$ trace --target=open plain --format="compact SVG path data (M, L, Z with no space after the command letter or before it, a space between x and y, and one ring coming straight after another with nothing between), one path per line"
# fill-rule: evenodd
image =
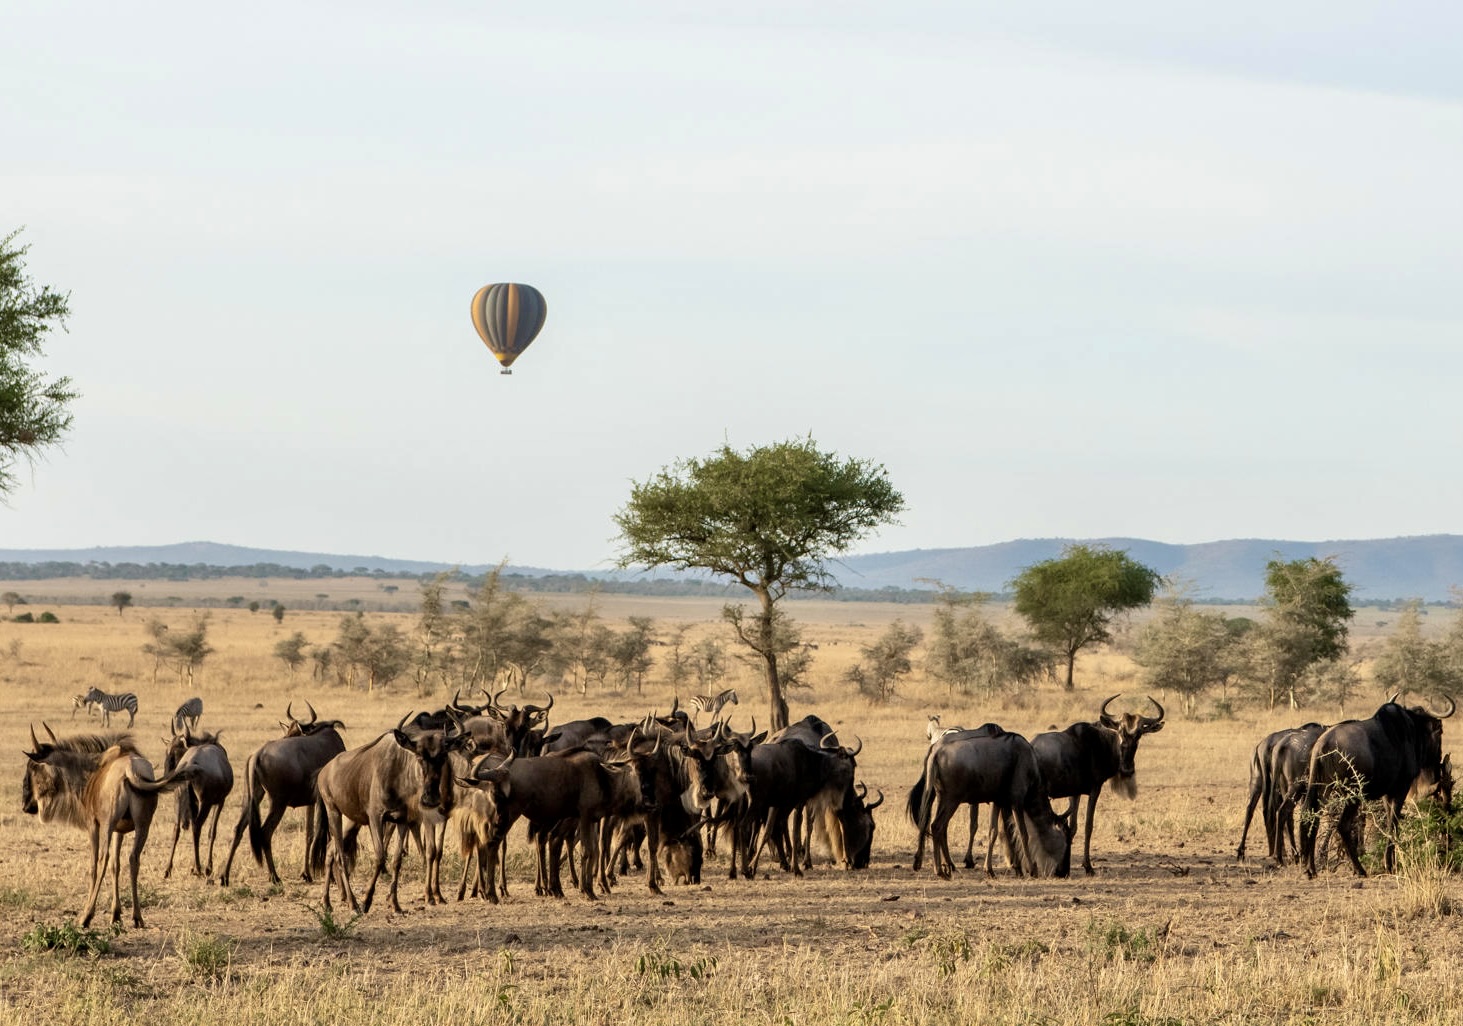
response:
M1105 651L1080 659L1075 693L1047 684L1019 698L949 695L915 671L890 702L876 706L838 682L866 644L895 618L927 623L930 607L801 601L787 608L818 644L811 687L792 694L792 718L814 712L863 741L859 778L888 798L878 811L872 868L850 873L823 865L797 880L763 859L760 879L728 881L725 857L708 860L701 883L652 894L634 873L602 900L536 898L521 826L510 841L510 899L494 907L477 900L427 907L418 856L408 856L399 916L381 901L363 918L321 913L321 885L300 882L303 816L291 812L275 842L285 883L274 888L242 845L229 888L178 871L163 880L174 815L171 797L161 799L141 871L147 927L107 934L110 953L73 956L28 948L24 939L73 919L88 886L88 838L20 812L19 788L31 724L49 723L59 736L98 728L70 700L89 686L137 692L141 708L133 733L156 764L171 710L195 692L205 700L204 728L220 730L238 775L251 750L276 735L287 703L305 701L348 724L347 744L365 744L410 710L440 705L449 695L420 695L406 678L371 694L290 674L272 652L277 641L298 630L320 645L335 637L342 612L301 610L296 601L281 623L242 608L211 611L208 655L191 687L142 653L148 617L186 626L192 609L52 605L60 624L0 624L1 743L11 796L0 811L0 1021L112 1024L475 1023L928 1023L1293 1024L1458 1023L1463 1012L1458 956L1463 944L1463 898L1456 878L1406 863L1397 875L1357 879L1345 868L1308 880L1294 867L1234 858L1246 794L1248 753L1262 734L1313 717L1337 719L1336 709L1270 712L1238 703L1232 716L1185 715L1173 700L1164 729L1141 743L1136 801L1103 795L1093 839L1096 875L1037 881L962 869L948 882L910 868L916 837L903 803L921 768L928 714L970 727L989 720L1028 735L1094 716L1104 698L1122 691L1117 706L1144 709L1138 670L1122 655ZM674 697L653 668L642 692L555 689L554 723L593 713L624 720L669 709ZM610 622L634 614L719 632L719 601L603 598L598 610ZM734 662L728 683L741 693L734 724L766 723L765 698L750 670ZM222 864L241 807L238 787L225 808L215 861ZM1347 714L1367 716L1382 698L1369 690ZM412 614L370 613L410 631ZM460 863L451 853L444 874L454 887ZM223 595L246 584L208 582Z

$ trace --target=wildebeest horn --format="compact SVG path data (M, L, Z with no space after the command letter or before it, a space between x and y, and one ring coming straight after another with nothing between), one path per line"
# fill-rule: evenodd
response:
M306 705L311 717L310 723L313 724L318 720L318 715L311 704L306 699Z
M30 725L30 733L33 751L38 751L41 749L41 745L36 736L33 724Z
M1161 722L1165 716L1165 711L1161 704L1149 694L1148 699L1158 710L1158 716L1155 718L1144 718L1151 722Z
M499 707L499 698L508 690L506 685L495 693L491 694L489 705L495 707Z
M866 805L865 810L870 812L883 803L885 798L884 793L881 788L878 792L878 798L873 802Z
M1110 719L1111 716L1108 711L1108 707L1112 701L1121 696L1121 693L1116 693L1105 701L1100 708L1099 714L1101 719Z
M1384 704L1396 704L1399 702L1402 692L1398 691L1392 694L1386 701Z
M42 725L50 740L53 745L59 745L59 740L52 729L49 726L44 720Z
M407 714L404 715L394 729L400 732L407 722L408 718L412 715L410 709Z
M840 747L837 743L836 733L830 732L820 739L820 749L827 750L834 750Z
M293 723L298 722L292 714L292 701L287 704L287 713L286 711L287 720ZM286 724L282 724L282 726L287 726Z
M857 747L850 750L846 750L846 754L851 758L855 757L862 751L862 738L855 734L855 739Z
M1446 713L1435 714L1440 719L1445 719L1451 717L1456 711L1456 701L1450 696L1444 696L1448 699L1449 707Z
M855 792L857 797L862 801L867 795L867 786L861 780L855 784Z

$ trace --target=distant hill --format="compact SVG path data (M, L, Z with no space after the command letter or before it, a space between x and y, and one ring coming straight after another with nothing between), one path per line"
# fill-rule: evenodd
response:
M914 587L917 579L935 579L958 589L1000 592L1027 565L1060 556L1065 547L1079 541L1127 551L1131 557L1169 578L1191 582L1199 601L1250 601L1263 595L1265 566L1269 560L1335 557L1347 580L1355 586L1355 600L1368 601L1419 598L1431 602L1449 601L1451 588L1463 585L1463 536L1436 535L1374 540L1339 540L1316 542L1262 539L1248 539L1177 545L1130 538L1076 539L1029 539L969 548L906 551L847 557L838 576L841 584L859 587Z
M1251 601L1263 594L1264 566L1269 560L1335 556L1360 602L1418 598L1431 602L1449 601L1452 587L1463 586L1463 535L1434 535L1374 540L1297 541L1250 539L1176 545L1129 538L1075 539L1025 539L984 546L864 554L844 558L832 567L841 586L860 589L927 588L933 580L960 590L1001 592L1025 566L1059 556L1065 547L1078 541L1120 549L1163 575L1192 583L1199 601ZM325 566L337 571L419 576L452 568L454 564L380 557L257 549L206 542L193 542L174 545L55 550L0 550L0 564L119 564L229 567L272 565L302 570ZM505 572L527 576L577 574L591 578L626 580L645 575L598 570L571 570L510 566ZM482 574L492 566L457 565L465 573ZM659 571L657 578L673 576Z

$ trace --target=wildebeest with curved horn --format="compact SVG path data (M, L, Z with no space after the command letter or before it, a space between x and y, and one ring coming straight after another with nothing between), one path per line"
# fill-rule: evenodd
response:
M157 805L156 794L137 790L134 784L152 781L152 764L138 752L130 736L123 734L83 735L60 739L43 723L50 741L42 744L31 727L32 749L25 753L28 760L22 784L22 809L27 814L38 815L42 822L61 821L91 833L92 873L88 900L77 921L83 929L92 922L109 860L112 864L113 892L110 921L117 924L121 918L120 877L123 838L129 833L134 834L129 863L134 927L144 927L138 889L140 859Z
M292 702L287 708L287 722L283 722L285 736L266 743L248 757L244 777L244 805L219 882L225 887L229 884L233 860L246 826L249 832L251 850L256 862L267 866L271 883L280 883L272 851L272 837L287 808L306 809L306 843L302 879L311 883L313 873L324 869L324 852L318 841L324 825L315 821L316 778L321 768L347 747L338 732L345 727L339 720L321 720L307 700L311 720L301 722L292 715ZM259 805L268 795L271 807L261 823Z
M1364 801L1382 800L1389 837L1394 832L1404 801L1421 776L1442 776L1442 721L1456 712L1456 702L1449 696L1447 712L1435 713L1421 706L1403 707L1393 697L1368 719L1343 721L1323 732L1312 747L1301 817L1302 850L1307 877L1315 875L1315 850L1323 803L1333 796L1339 804L1336 831L1358 877L1367 875L1358 856L1354 822ZM1394 869L1395 849L1389 841L1385 862L1388 872Z
M177 791L177 813L168 863L163 878L171 878L177 844L182 828L190 828L193 839L193 875L213 878L216 833L224 802L234 786L234 775L225 750L219 742L217 733L194 734L185 724L184 730L169 741L164 760L164 775L155 789L169 789L175 779L185 782ZM209 831L209 860L205 871L200 858L201 833L211 814L212 820Z
M1278 862L1285 861L1286 839L1297 856L1300 850L1295 836L1293 810L1307 771L1310 753L1315 741L1326 728L1321 723L1311 722L1301 726L1273 732L1257 744L1251 759L1251 784L1242 834L1236 854L1238 860L1245 859L1247 835L1255 808L1260 807L1267 844L1267 853Z
M1114 718L1107 709L1119 695L1113 695L1101 705L1098 722L1077 722L1062 731L1043 732L1031 740L1044 783L1052 800L1065 797L1070 799L1064 818L1069 836L1075 837L1079 798L1086 795L1087 807L1084 828L1083 869L1089 876L1094 872L1090 858L1090 843L1095 805L1105 783L1111 779L1116 793L1131 799L1136 797L1135 756L1141 736L1162 730L1165 713L1163 707L1150 696L1148 700L1159 712L1155 718L1130 712Z
M948 823L961 804L989 803L993 805L992 846L998 818L1004 829L1008 859L1016 874L1064 877L1069 874L1071 839L1052 810L1031 743L1021 735L1003 731L993 736L977 734L932 746L927 755L918 824L921 833L929 832L936 872L947 879L954 871L948 843ZM991 855L988 849L985 871L991 873Z

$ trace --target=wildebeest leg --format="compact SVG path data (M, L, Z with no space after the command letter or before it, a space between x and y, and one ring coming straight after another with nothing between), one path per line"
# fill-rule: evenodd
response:
M661 840L659 819L653 815L649 815L645 824L648 862L647 880L649 889L652 893L659 894L663 893L661 883L662 879L659 860L660 856Z
M311 839L314 835L315 823L315 802L306 803L305 853L301 877L302 881L307 883L312 882L310 858ZM270 867L272 882L279 883L279 878L275 872L272 857L272 840L266 847L266 851L270 853ZM282 801L279 815L275 816L274 803L271 802L270 818L276 827L284 811ZM267 829L267 836L272 837L275 828L271 827Z
M1001 819L1001 813L998 807L993 805L990 814L989 836L984 866L985 872L988 877L994 877L993 854ZM972 843L975 817L978 803L971 803L972 835ZM966 868L973 868L973 859L967 857Z
M1348 801L1337 819L1336 831L1344 850L1358 876L1364 877L1368 874L1360 862L1357 845L1355 821L1361 808L1357 803Z
M169 879L173 870L176 848L182 828L183 801L181 797L178 803L178 815L175 819L169 858L164 874L164 879Z
M87 928L94 916L101 886L109 856L110 842L110 833L106 838L106 844L103 845L100 824L94 822L91 826L92 880L87 904L79 920L79 925L83 928Z
M394 831L400 838L392 868L389 898L393 910L398 913L404 912L399 902L399 882L404 856L411 840L415 837L418 847L422 849L425 863L427 859L427 848L418 830L414 831L405 824L395 826ZM390 844L391 830L386 835L386 845Z
M276 868L272 848L272 838L284 814L286 807L283 800L271 797L269 810L261 826L262 849L271 884L278 884L282 882ZM313 805L310 814L313 815Z
M134 812L133 842L129 860L133 909L133 923L136 928L144 928L140 902L138 878L143 847L150 832L151 812L145 809ZM122 839L119 834L117 855L119 861Z
M953 864L948 845L948 824L959 804L950 800L945 795L940 795L930 826L931 854L937 875L948 880L953 874Z
M978 827L978 816L979 802L970 802L969 833L967 848L963 866L968 869L973 869L975 865L973 854L973 848ZM988 850L986 865L987 874L991 875L991 866L990 855Z
M1236 859L1240 861L1245 860L1247 836L1255 809L1261 798L1262 789L1258 766L1258 759L1252 759L1251 774L1251 785L1241 835L1236 853ZM1268 821L1266 821L1267 839L1271 837ZM1267 815L1267 811L1262 808L1262 818Z
M576 837L580 848L581 867L580 872L581 888L585 896L590 900L597 900L593 885L594 867L598 859L598 833L596 819L585 817L580 820Z
M217 830L224 802L220 801L212 807L212 816L209 831L209 856L205 875L207 879L212 880L214 871L214 857Z
M1101 790L1100 786L1088 795L1088 797L1084 827L1084 844L1083 865L1086 875L1093 875L1095 871L1092 866L1090 858L1090 841L1093 825L1095 805ZM1074 797L1073 802L1075 806L1076 799Z
M263 796L255 791L253 784L254 768L254 757L252 754L246 764L243 808L240 815L219 881L221 886L228 886L230 882L232 863L250 819L258 816L258 805Z

